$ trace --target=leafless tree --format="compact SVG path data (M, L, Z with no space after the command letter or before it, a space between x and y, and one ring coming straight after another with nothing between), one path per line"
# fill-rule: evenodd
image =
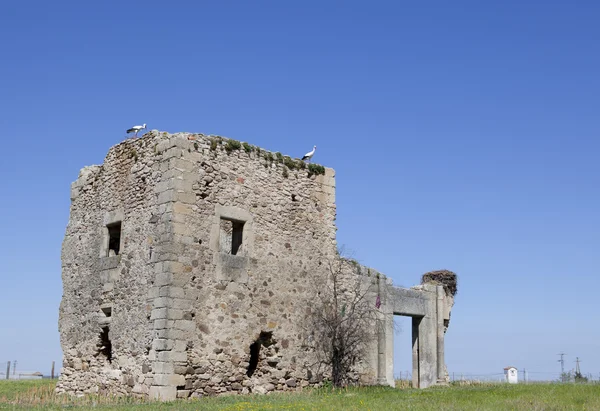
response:
M316 297L307 323L311 329L312 343L320 365L331 373L332 384L337 388L356 381L357 366L364 360L368 348L377 337L377 322L380 317L380 297L377 290L378 274L360 266L355 260L339 257L328 262L327 277L314 283Z

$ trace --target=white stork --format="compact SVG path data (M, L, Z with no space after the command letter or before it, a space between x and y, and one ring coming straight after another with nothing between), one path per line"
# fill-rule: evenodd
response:
M137 133L142 130L145 129L146 129L146 124L145 122L142 126L138 125L134 126L127 130L127 134L134 132L135 132L135 137L137 137Z
M302 161L307 160L310 164L310 161L314 154L316 150L316 144L313 148L313 150L307 153L302 157Z

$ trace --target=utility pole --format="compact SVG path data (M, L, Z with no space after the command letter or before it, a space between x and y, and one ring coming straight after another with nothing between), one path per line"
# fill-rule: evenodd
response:
M13 365L13 376L15 376L17 363L17 360L14 360Z
M51 374L51 379L54 379L55 365L55 361L52 361Z
M10 366L11 362L9 361L7 361L6 378L7 379L9 379L10 373Z
M560 354L556 354L561 356L561 359L557 361L561 363L561 382L565 382L564 379L564 360L563 356L567 354L564 353L558 353Z
M581 374L580 369L579 363L581 362L577 356L576 358L576 372L575 370L576 375L580 375Z

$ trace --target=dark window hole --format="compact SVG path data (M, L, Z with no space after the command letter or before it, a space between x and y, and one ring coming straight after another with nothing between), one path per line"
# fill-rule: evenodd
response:
M118 222L107 225L109 237L109 244L107 254L109 257L111 254L111 250L115 255L119 255L120 250L121 230L121 222Z
M111 317L112 313L112 308L110 307L105 307L100 309L102 310L102 311L106 317Z
M298 201L296 199L296 195L294 194L292 194L291 197L293 202Z
M109 326L102 328L100 335L100 340L99 353L103 355L107 359L109 363L112 362L112 345L111 341L109 337Z
M256 370L258 366L260 350L261 346L269 347L269 346L274 344L275 342L272 338L272 332L261 331L261 332L257 340L254 341L250 346L250 357L249 364L247 370L247 376L251 377Z
M220 226L221 228L221 251L233 255L237 255L239 250L242 245L243 237L243 232L244 222L240 221L230 220L222 218Z

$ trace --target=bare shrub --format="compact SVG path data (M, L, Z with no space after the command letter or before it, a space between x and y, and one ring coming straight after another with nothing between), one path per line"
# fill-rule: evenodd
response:
M327 276L314 284L316 297L312 304L307 321L308 328L319 364L331 378L333 386L342 387L358 380L357 367L364 359L368 348L377 337L376 324L380 317L377 289L378 274L364 273L357 261L339 257L328 262Z

